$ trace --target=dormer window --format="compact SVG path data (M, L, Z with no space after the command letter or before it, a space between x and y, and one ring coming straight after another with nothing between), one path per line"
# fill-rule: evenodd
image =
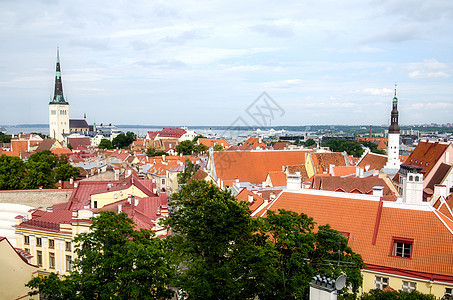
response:
M393 238L392 245L392 253L391 255L396 257L411 258L412 253L413 249L413 240L411 239L397 238Z

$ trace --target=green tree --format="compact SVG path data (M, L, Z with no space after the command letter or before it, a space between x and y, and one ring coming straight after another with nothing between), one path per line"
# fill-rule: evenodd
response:
M113 147L120 148L125 148L129 147L136 138L136 135L132 132L128 131L126 134L122 133L121 133L114 138L113 139L112 141Z
M305 141L304 144L305 147L311 147L316 145L316 141L312 139L309 139Z
M275 270L272 266L277 264L276 253L271 244L267 243L261 236L255 236L254 231L258 229L256 221L250 217L250 210L245 202L238 203L236 199L227 191L222 191L212 184L205 181L192 181L172 196L171 204L174 209L172 216L165 223L170 225L175 234L168 237L175 262L179 264L180 270L174 285L186 291L191 299L254 299L261 293L268 293L274 288Z
M156 151L156 149L151 147L146 150L146 154L148 157L152 157L165 155L168 154L164 151Z
M36 189L41 187L47 189L51 189L55 188L54 170L53 170L48 162L42 161L28 161L26 165L28 170L25 177L24 182L26 189Z
M101 139L101 140L98 146L99 149L113 149L113 145L111 141L107 139Z
M185 162L185 166L184 171L178 174L177 173L178 184L186 184L193 176L198 170L201 167L197 164L192 163L189 159L186 159Z
M193 139L192 142L195 143L197 142L199 138L207 138L205 136L198 134L200 135L196 135Z
M77 235L74 241L77 245L76 249L77 257L74 262L74 270L65 278L61 280L55 275L43 278L36 277L26 285L33 290L28 294L33 295L41 293L49 299L170 299L174 293L168 286L175 270L168 263L168 253L165 249L166 240L153 238L153 233L148 230L134 230L133 221L124 213L116 214L110 211L102 211L99 217L92 219L92 224L89 232Z
M80 175L80 171L77 167L73 167L73 166L67 163L56 168L55 175L55 180L57 181L61 180L64 181L68 181L71 177L75 179L76 178Z
M208 149L206 145L202 144L194 144L194 153L201 153L207 150Z
M279 212L267 211L267 217L262 219L264 226L261 234L268 236L275 244L279 257L277 284L271 293L260 298L267 299L308 299L309 283L312 277L319 274L326 277L335 278L344 273L348 276L347 283L351 285L355 294L362 283L361 268L365 266L360 255L353 252L347 245L347 239L327 225L319 226L318 231L314 232L315 224L314 220L303 213L299 214L291 211L279 210Z
M51 169L53 169L57 167L60 163L67 163L67 157L65 156L62 157L63 161L60 161L60 158L55 155L49 150L45 150L36 153L30 156L28 160L29 164L31 162L40 162L47 163Z
M374 153L386 155L386 151L382 149L378 149L377 147L378 145L374 143L367 141L363 141L365 142L361 142L361 144L368 148Z
M10 143L11 141L12 136L10 135L6 135L0 132L0 143Z
M214 145L213 150L216 151L222 151L223 150L223 146L219 144L215 144L217 145Z
M333 139L323 143L323 146L328 147L334 152L342 152L346 151L349 155L353 155L355 157L360 157L363 153L364 151L361 144L357 142L352 142L344 140L341 140Z
M10 190L21 189L25 186L23 181L26 175L26 171L25 164L20 158L16 157L10 157L3 154L0 157L0 190Z
M192 141L188 140L185 140L176 145L175 150L176 150L178 154L187 155L191 155L194 151L194 144Z
M73 150L73 147L70 143L67 145L68 149Z

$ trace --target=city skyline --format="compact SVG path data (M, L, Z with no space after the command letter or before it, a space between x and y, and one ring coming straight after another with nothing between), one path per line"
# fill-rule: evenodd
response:
M452 66L452 40L448 34L453 22L453 3L446 1L388 1L384 3L352 1L340 2L322 1L308 5L296 1L278 5L272 2L178 2L166 3L142 1L130 6L116 2L44 1L34 3L0 2L0 38L4 42L0 50L0 103L3 112L0 123L5 125L41 123L48 123L48 103L53 94L56 57L56 48L60 46L60 55L64 95L70 106L70 118L82 118L85 113L89 122L121 124L184 125L230 125L265 91L278 103L285 113L272 120L272 125L308 125L329 124L348 125L371 124L381 125L388 124L394 83L398 83L400 124L451 123L453 103Z

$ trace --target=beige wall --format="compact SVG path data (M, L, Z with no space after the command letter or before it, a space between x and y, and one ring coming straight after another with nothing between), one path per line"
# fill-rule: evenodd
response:
M91 207L94 208L94 204L96 200L97 203L97 208L101 208L106 205L122 200L127 199L129 195L132 195L140 197L147 197L147 195L139 189L133 185L128 188L123 190L119 190L110 192L106 192L101 194L91 195Z
M422 293L427 294L432 294L438 299L444 296L445 288L453 288L453 283L449 283L425 280L421 279L395 275L386 273L377 272L369 270L362 270L363 278L363 283L362 292L367 292L370 290L375 288L374 284L376 276L385 277L389 278L389 286L396 290L402 290L402 281L416 282L416 290Z
M0 299L16 299L27 295L30 290L24 285L31 280L33 275L37 270L37 268L26 263L22 260L5 238L0 244Z
M26 190L4 191L0 191L0 203L10 203L26 205L36 208L41 207L46 207L61 203L66 203L69 199L72 193L72 190L54 189L56 190L41 190Z

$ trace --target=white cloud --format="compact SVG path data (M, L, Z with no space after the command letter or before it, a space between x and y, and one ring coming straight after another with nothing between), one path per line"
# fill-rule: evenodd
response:
M435 59L429 59L419 63L413 63L408 65L409 72L408 74L410 78L416 79L439 78L446 78L450 77L452 67L445 63L440 62Z

